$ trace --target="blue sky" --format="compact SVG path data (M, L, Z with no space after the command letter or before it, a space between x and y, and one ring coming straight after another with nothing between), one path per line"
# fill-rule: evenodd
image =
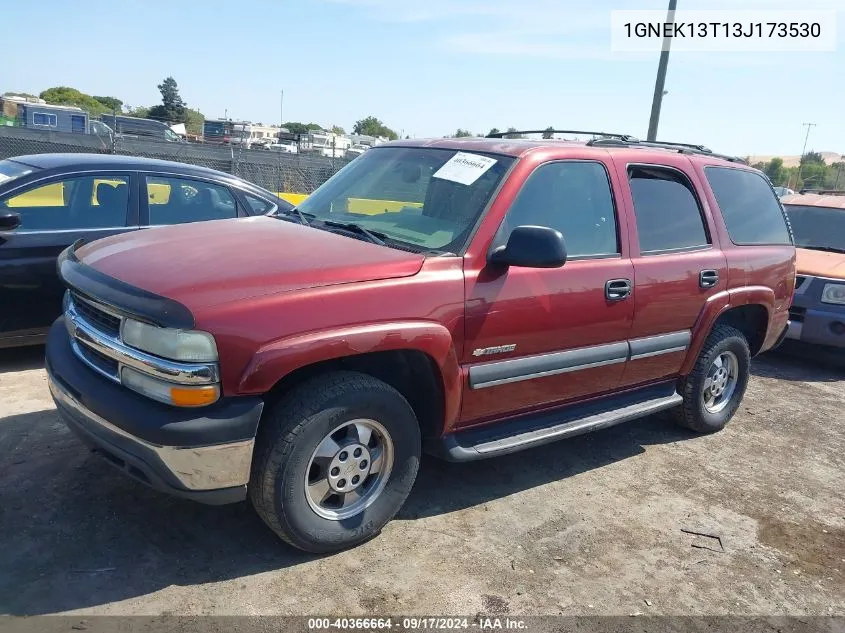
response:
M666 0L355 0L204 1L123 0L116 2L39 0L37 13L25 2L7 3L2 12L5 57L0 89L37 92L51 86L69 85L91 94L115 96L132 105L151 105L161 100L156 85L168 74L177 79L183 99L210 117L224 116L273 123L279 122L280 90L284 90L284 119L342 125L349 130L356 119L373 114L398 131L414 136L444 136L461 127L485 134L491 127L600 129L646 136L658 54L610 53L609 23L611 9L665 9ZM815 122L808 148L845 153L845 0L679 0L679 8L782 9L839 9L836 53L797 53L711 54L672 52L658 137L671 140L702 143L719 151L740 154L800 154L804 139L803 122Z

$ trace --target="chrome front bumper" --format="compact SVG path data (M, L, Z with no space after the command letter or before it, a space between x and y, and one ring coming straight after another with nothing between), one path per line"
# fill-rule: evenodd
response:
M161 446L141 439L112 424L86 407L54 378L49 376L49 388L58 409L70 428L83 438L97 452L103 453L112 463L121 467L132 476L156 488L182 496L192 496L186 493L241 488L244 495L233 493L232 500L245 496L245 488L248 483L254 443L254 439L240 441L232 443L193 447Z

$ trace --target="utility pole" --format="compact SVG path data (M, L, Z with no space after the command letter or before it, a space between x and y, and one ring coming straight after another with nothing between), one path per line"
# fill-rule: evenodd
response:
M280 97L280 127L282 127L284 122L283 113L284 90L281 90Z
M797 177L796 188L801 179L801 173L803 166L802 162L804 157L806 153L806 149L809 135L811 128L816 126L818 124L812 123L802 123L802 126L806 126L807 130L805 137L805 140L801 155L799 162L799 169Z
M651 112L648 131L647 140L652 141L656 140L657 132L661 109L663 96L671 42L672 37L664 37L659 62L654 92ZM677 0L669 0L668 12L666 22L674 25Z

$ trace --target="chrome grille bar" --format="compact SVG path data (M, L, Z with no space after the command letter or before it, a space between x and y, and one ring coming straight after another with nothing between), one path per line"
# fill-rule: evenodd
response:
M66 322L72 341L75 352L80 359L99 373L116 382L120 382L119 371L122 366L130 367L156 378L177 384L194 385L204 385L217 383L220 379L217 363L193 363L172 361L143 352L125 345L119 338L102 331L75 307L76 297L71 297L65 312ZM78 348L81 344L100 355L118 362L118 375L112 375L86 358L84 352Z

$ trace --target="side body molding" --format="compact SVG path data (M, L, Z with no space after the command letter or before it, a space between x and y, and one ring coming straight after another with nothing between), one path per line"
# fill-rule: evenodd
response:
M683 351L690 345L691 331L685 330L670 333L580 348L476 365L469 368L469 384L471 389L477 389L586 369Z
M423 321L404 321L351 326L342 328L309 332L279 339L260 348L254 355L242 375L238 388L239 394L265 394L283 377L300 368L316 363L350 356L383 351L412 350L423 352L434 362L439 371L444 393L444 425L447 429L458 417L461 398L461 373L451 333L446 327L438 323Z

